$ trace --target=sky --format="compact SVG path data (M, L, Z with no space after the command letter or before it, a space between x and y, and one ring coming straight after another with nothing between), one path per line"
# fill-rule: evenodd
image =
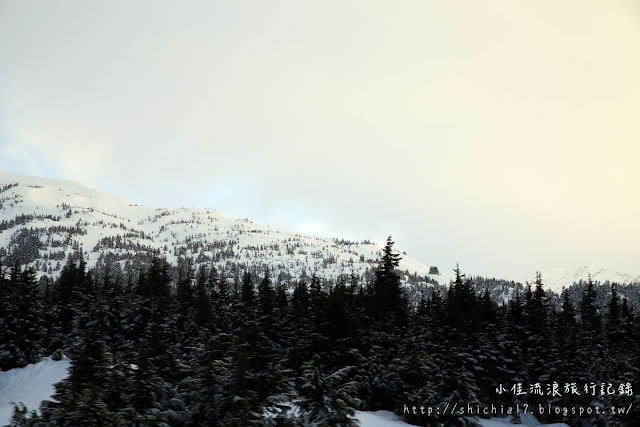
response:
M79 181L149 206L215 208L230 215L285 229L382 243L390 233L399 248L424 263L450 271L458 262L465 273L522 279L547 268L580 265L608 268L640 276L640 4L636 1L567 0L515 1L511 0L383 1L371 0L275 1L0 1L0 168L10 171Z

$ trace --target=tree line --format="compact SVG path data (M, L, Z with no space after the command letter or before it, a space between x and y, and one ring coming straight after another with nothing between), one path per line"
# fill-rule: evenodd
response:
M559 310L550 303L540 277L505 302L493 302L487 290L479 292L458 268L451 284L443 293L434 287L415 304L410 304L397 270L399 259L389 238L373 278L365 284L352 277L326 285L317 277L288 286L273 280L268 269L260 276L246 273L232 280L220 276L213 266L195 269L186 262L174 278L165 259L157 257L137 279L123 279L117 268L89 271L81 255L70 260L53 283L38 284L34 271L15 265L0 270L0 370L6 370L37 362L42 356L66 354L72 360L68 378L57 384L53 400L43 402L37 413L17 403L12 426L356 426L355 410L392 410L404 416L407 422L422 426L477 426L477 415L459 411L444 413L446 405L470 406L509 405L594 406L629 405L638 395L585 393L565 395L508 392L511 386L541 384L630 384L640 387L640 319L613 287L606 307L597 305L594 284L590 281L575 307L565 291ZM545 414L541 420L577 425L588 420L595 426L633 426L640 417L638 404L629 414L602 413L581 418L573 414ZM404 410L408 406L440 408L428 414Z

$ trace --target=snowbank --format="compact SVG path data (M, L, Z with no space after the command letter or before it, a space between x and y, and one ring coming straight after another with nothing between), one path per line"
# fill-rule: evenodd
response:
M13 369L5 372L0 372L0 427L9 423L13 414L13 402L17 403L21 402L25 404L29 410L37 409L42 401L51 398L55 391L53 385L67 377L70 361L66 358L59 361L55 361L50 358L47 358L38 363L25 366L27 367Z
M391 412L387 411L363 412L357 410L356 417L361 423L361 427L399 427L403 426L407 427L412 425L400 420L398 416ZM480 419L479 422L482 427L504 427L510 424L507 418L493 418L489 420ZM522 414L521 417L522 422L519 426L523 427L540 426L542 425L532 414ZM558 423L556 424L543 425L548 427L568 427L566 424Z
M403 421L400 421L397 415L389 411L382 411L368 412L356 411L356 417L361 423L361 427L389 427L412 426Z

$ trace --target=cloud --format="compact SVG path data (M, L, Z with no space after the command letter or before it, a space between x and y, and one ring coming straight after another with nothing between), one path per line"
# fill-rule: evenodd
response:
M419 1L395 4L367 1L304 3L291 1L261 2L40 2L37 7L9 1L0 5L0 113L4 126L3 167L33 172L37 166L58 176L80 180L149 205L194 205L215 207L227 213L280 226L382 241L391 232L400 246L426 263L449 268L457 261L474 273L529 277L534 269L567 264L602 264L638 275L634 257L640 243L640 200L633 196L640 174L637 167L640 108L640 58L628 53L640 47L639 17L631 2L584 1L520 3L502 1L476 2L463 0L437 4Z

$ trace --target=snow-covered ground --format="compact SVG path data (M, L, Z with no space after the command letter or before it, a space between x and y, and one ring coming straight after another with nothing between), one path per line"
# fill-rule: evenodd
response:
M519 426L527 427L528 426L536 426L559 427L568 427L567 424L562 423L544 424L538 421L534 415L530 414L521 414L521 423ZM481 426L486 427L504 427L507 425L514 425L509 422L509 418L492 418L488 420L480 420Z
M357 419L361 422L361 427L399 427L403 426L408 427L412 425L400 420L400 418L394 413L387 411L366 412L358 411L356 415ZM568 427L565 423L547 424L541 424L532 414L522 414L521 417L522 424L518 424L523 427L538 426L543 425L549 427ZM479 422L482 427L504 427L510 424L507 418L493 418L488 420L480 419Z
M412 425L400 420L398 416L392 412L388 411L376 411L374 412L358 411L356 413L356 417L360 422L362 427L391 427L410 426Z
M68 359L57 361L47 358L38 363L0 373L0 426L4 426L10 422L13 411L12 402L23 402L30 410L37 409L43 400L50 399L54 392L54 384L66 378L70 364ZM356 417L361 423L362 427L391 427L412 426L405 422L392 412L386 411L367 412L357 411ZM490 420L479 420L482 427L503 427L509 424L506 419L495 418ZM542 425L533 415L522 414L522 427ZM566 427L566 424L552 424L547 426Z
M67 377L70 364L69 359L64 359L59 361L55 361L50 358L47 358L38 363L25 366L27 367L13 369L5 372L0 372L0 426L4 426L10 422L14 408L12 402L18 403L22 402L30 410L37 409L43 400L51 398L55 391L53 385Z

